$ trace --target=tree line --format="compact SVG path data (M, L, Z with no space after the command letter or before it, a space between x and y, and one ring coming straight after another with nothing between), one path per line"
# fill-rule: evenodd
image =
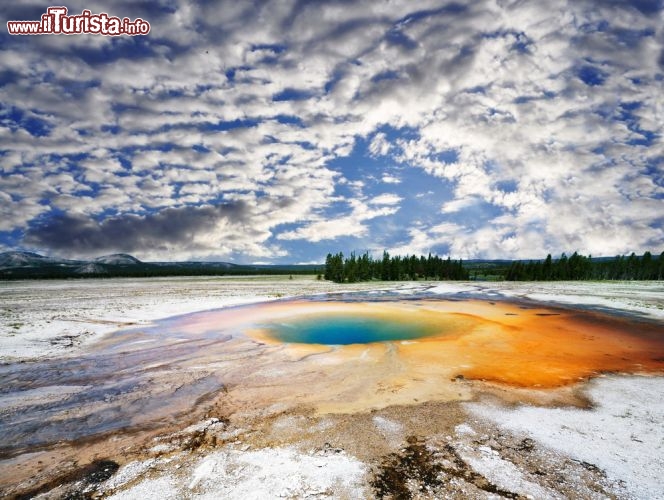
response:
M385 250L382 259L378 260L373 259L367 252L358 257L354 252L345 258L342 252L335 254L328 253L325 263L324 274L325 279L339 283L346 282L350 283L375 279L384 281L415 280L419 278L439 280L469 280L469 273L464 267L461 260L454 261L449 258L445 259L429 254L428 257L422 256L392 256Z
M664 252L658 257L653 257L650 252L646 252L640 258L633 253L628 256L618 256L612 259L594 259L590 256L583 256L575 252L568 258L564 252L559 259L553 260L550 254L542 261L516 261L512 262L504 279L512 281L542 281L565 280L660 280L664 279Z

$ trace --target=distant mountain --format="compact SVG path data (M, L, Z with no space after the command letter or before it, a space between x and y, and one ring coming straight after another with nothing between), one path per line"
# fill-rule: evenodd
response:
M276 265L272 266L239 265L226 262L143 262L130 255L122 253L101 256L91 260L73 260L45 257L36 253L11 251L0 253L0 279L53 279L95 277L141 277L164 276L205 276L228 275L279 274L310 274L320 272L321 266Z
M46 257L32 252L10 251L0 253L0 269L7 268L38 267L50 266L69 267L84 267L88 264L101 265L115 265L122 266L143 264L141 261L130 255L126 254L114 254L102 256L94 259L90 261L86 260L74 260ZM98 266L96 268L91 267L88 269L104 269Z
M95 274L99 275L104 274L108 274L108 270L104 267L98 264L92 263L88 263L75 269L74 272L78 274Z
M101 264L118 265L138 265L143 263L134 257L130 255L122 253L117 253L103 256L95 258L93 262Z
M232 268L241 267L245 267L239 265L226 262L212 262L190 261L182 261L178 262L150 262L152 264L164 267L174 266L179 267L200 267L223 268L228 269Z
M116 270L131 267L139 268L144 264L129 254L116 254L99 257L91 261L83 260L74 260L46 257L32 252L8 251L0 254L0 279L53 278L62 278L86 276L101 276L114 274Z
M18 267L36 265L47 263L53 263L53 259L48 258L35 253L15 251L6 252L0 253L0 268L7 267Z

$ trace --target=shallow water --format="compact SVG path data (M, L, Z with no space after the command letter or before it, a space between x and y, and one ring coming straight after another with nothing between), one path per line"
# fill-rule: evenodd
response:
M414 313L398 319L385 315L377 315L356 313L346 314L339 313L331 314L322 314L306 316L286 321L261 324L266 334L281 342L292 343L335 345L364 344L378 342L389 342L409 340L413 340L434 335L440 336L448 332L454 332L457 327L461 326L461 321L450 318L439 318L436 322L420 318Z

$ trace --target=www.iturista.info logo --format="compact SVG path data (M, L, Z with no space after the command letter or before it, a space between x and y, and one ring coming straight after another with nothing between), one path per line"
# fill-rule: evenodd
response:
M109 36L117 36L126 35L130 36L147 35L150 31L150 23L139 18L132 21L126 17L122 19L114 16L110 16L106 13L93 14L90 10L84 9L80 15L67 15L68 9L63 6L52 6L47 8L46 13L42 14L40 21L7 21L7 27L10 35L33 35L62 34L68 35L85 34L91 34Z

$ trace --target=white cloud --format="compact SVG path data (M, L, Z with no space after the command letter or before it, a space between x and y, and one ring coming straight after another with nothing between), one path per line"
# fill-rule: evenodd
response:
M351 212L347 215L334 217L329 219L320 217L312 222L295 230L282 233L276 237L280 240L297 240L302 239L313 242L325 240L333 240L342 236L352 236L361 237L367 234L368 228L364 222L379 217L392 215L400 209L394 206L388 206L384 203L367 203L356 200L350 200ZM380 208L371 208L369 204L378 204ZM395 200L389 199L390 203Z
M13 37L3 48L2 62L8 76L0 91L0 100L22 112L0 116L1 173L2 231L22 229L54 210L97 217L109 210L125 216L244 199L249 205L246 226L202 226L174 250L184 255L208 255L217 244L225 252L245 252L257 258L283 249L270 247L270 239L322 241L350 235L376 240L365 221L396 215L405 187L400 177L382 169L372 174L395 191L364 200L365 180L350 181L329 167L331 161L352 154L358 137L368 141L367 152L376 161L384 157L420 171L423 192L431 174L450 183L453 198L441 207L440 218L413 232L407 248L423 248L428 237L462 256L529 256L542 252L580 249L598 254L641 251L664 243L661 226L664 117L662 67L664 36L659 17L616 3L550 1L543 10L539 1L498 3L487 0L439 10L440 2L418 2L416 15L412 2L362 2L318 5L283 2L200 4L174 1L172 9L145 11L140 4L122 3L112 8L123 16L146 18L152 23L151 35L134 48L132 40L100 37ZM460 215L481 199L503 212L465 224ZM604 75L602 85L586 85L579 71L588 66ZM71 11L105 9L102 3L73 1ZM299 91L304 99L273 101L273 95ZM358 201L342 198L334 188L344 182ZM40 121L51 133L36 138L28 130ZM299 228L276 235L278 226L299 223ZM228 242L217 235L233 231L243 234ZM337 211L336 206L349 206L351 212ZM627 112L624 103L639 103ZM247 126L228 125L238 119ZM21 11L10 6L7 15Z
M381 178L382 182L386 183L387 184L399 184L402 182L400 178L387 174Z
M451 201L447 202L442 206L441 211L443 213L453 213L477 203L478 199L475 197L470 196L465 198L456 198Z
M398 205L403 198L397 194L391 193L386 193L373 197L369 202L369 204L374 205Z
M431 227L427 229L415 228L409 230L410 241L405 244L389 248L390 253L394 255L426 255L431 252L434 247L441 245L447 245L464 232L463 228L453 223L443 223ZM453 253L457 259L460 256L456 253Z
M370 153L374 156L387 156L391 149L391 145L387 139L386 134L381 132L375 135L370 144L369 149Z

